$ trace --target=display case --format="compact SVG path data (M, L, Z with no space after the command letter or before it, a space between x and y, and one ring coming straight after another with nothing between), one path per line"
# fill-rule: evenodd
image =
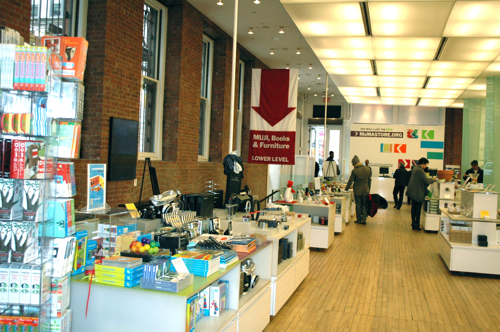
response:
M59 130L56 119L47 117L48 108L58 105L61 97L61 83L59 67L60 57L51 54L44 48L39 48L9 45L18 52L27 52L45 55L36 65L44 66L45 70L35 73L21 82L18 76L14 76L14 89L0 89L0 152L0 234L0 310L1 330L8 330L10 325L15 325L16 331L27 330L50 331L50 318L54 316L51 300L51 277L53 258L54 233L71 227L72 219L66 222L55 218L56 202L54 175L56 171ZM1 73L5 74L7 70L5 61L0 61ZM12 67L18 69L19 62L11 62ZM2 76L2 87L5 82Z
M352 190L351 191L347 191L335 192L330 193L329 196L340 197L345 197L346 201L345 214L346 212L346 223L348 223L352 220L355 215L355 211L354 194Z
M447 208L442 210L441 224L438 241L438 250L443 260L450 271L491 274L500 275L500 265L496 263L500 260L500 231L497 230L500 224L500 219L491 219L471 218L458 214L450 213ZM478 244L478 235L486 236L486 243Z
M103 256L109 256L116 253L117 240L117 236L138 230L137 229L137 220L127 209L117 208L105 208L107 209L89 211L85 209L75 211L76 216L79 221L79 223L88 225L89 229L87 229L90 238L95 237L102 238L102 243L98 244L102 246L103 252Z
M256 250L249 254L238 253L239 261L208 277L194 277L194 284L178 293L171 293L146 289L142 289L138 286L131 288L124 288L93 283L91 296L86 317L86 300L88 295L89 281L79 277L72 280L71 305L74 317L72 323L73 331L114 331L167 330L173 332L186 332L187 312L187 302L189 298L203 290L217 280L229 281L228 304L228 309L221 312L219 317L204 317L194 323L196 332L237 331L262 331L270 320L272 266L273 246L271 242L267 242L258 246ZM261 276L258 284L245 295L240 296L240 263L248 258L252 258L256 266L255 274ZM141 319L137 319L137 311L140 306Z
M334 228L335 233L339 234L343 232L344 228L347 223L347 213L346 209L348 205L345 197L337 196L331 196L331 194L329 200L336 203L335 214L335 230Z

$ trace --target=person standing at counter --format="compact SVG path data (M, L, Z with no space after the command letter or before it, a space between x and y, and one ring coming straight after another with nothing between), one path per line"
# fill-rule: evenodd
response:
M408 186L408 195L412 200L411 216L412 220L412 230L421 230L420 225L420 217L422 206L428 191L427 187L436 181L427 177L424 170L428 165L429 163L428 159L424 158L419 158L418 165L413 168L410 180Z
M361 163L359 158L355 155L352 160L352 164L354 168L351 173L349 180L345 189L347 192L353 184L353 191L355 196L356 212L357 219L354 223L362 224L366 224L367 214L367 202L371 184L371 172L369 168L365 166Z
M466 180L469 176L469 174L478 174L478 178L477 182L479 183L483 183L483 170L478 166L478 162L477 160L473 160L471 163L471 168L467 170L463 176L463 179Z
M394 208L399 209L401 208L403 202L404 192L406 186L408 182L408 173L403 162L399 162L399 167L394 174L393 178L395 179L395 184L393 192L393 195L395 204ZM398 199L398 195L399 193L399 197Z
M369 189L371 192L371 184L372 170L370 166L369 165L369 161L367 158L365 161L365 166L369 168L370 172L370 176Z

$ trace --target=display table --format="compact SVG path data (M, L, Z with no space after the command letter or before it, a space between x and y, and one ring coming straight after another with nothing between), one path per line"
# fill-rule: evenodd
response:
M394 202L393 199L393 192L395 183L395 179L391 177L372 177L372 179L370 193L377 194L387 200L387 202Z
M332 197L344 197L346 198L346 202L347 204L345 209L346 213L346 223L347 223L355 217L355 201L354 194L352 190L348 190L350 191L334 192L330 193L329 196Z
M330 196L330 201L336 203L335 226L335 230L334 228L335 233L339 234L343 232L344 228L347 223L347 213L348 215L347 209L346 211L348 205L346 199L346 197L340 196Z
M310 244L311 248L328 249L333 242L335 232L337 228L341 230L343 229L343 223L342 218L336 219L336 204L324 205L324 204L284 203L278 203L289 205L290 210L300 214L301 213L309 214L311 218L311 231ZM321 225L314 220L322 217L328 217L328 225Z
M273 247L271 261L271 286L272 290L270 311L271 315L275 315L287 301L307 275L309 271L309 247L312 240L313 227L311 225L311 218L300 219L288 225L290 229L286 230L279 228L277 232L269 233L269 230L257 229L253 232L267 235L268 241L273 241ZM280 263L278 259L279 247L279 239L286 238L293 244L292 251L292 258L285 260ZM299 249L297 243L297 236L300 231L305 239L303 247Z
M442 209L441 226L439 233L438 246L439 253L450 271L491 274L500 275L500 246L498 245L497 230L497 225L500 221L499 219L492 219L488 220L475 218L471 218L458 214L453 214L449 213L448 209ZM471 233L471 243L463 243L450 241L450 232L463 232L463 234ZM486 235L488 238L488 247L477 246L477 235Z
M206 278L194 276L194 284L179 293L173 293L146 289L142 289L138 286L131 288L126 288L93 283L91 287L87 319L85 315L87 298L89 291L89 282L80 276L73 278L71 288L71 308L73 312L72 330L75 332L84 331L140 331L147 330L177 332L184 332L186 328L186 307L187 299L204 289L214 282L219 279L229 281L228 299L229 309L222 312L220 317L204 317L196 323L196 331L262 331L270 321L271 301L271 286L272 258L274 245L272 241L259 246L256 251L250 254L238 254L240 260L227 268ZM256 265L255 273L259 275L260 279L256 287L243 296L239 297L240 273L240 262L247 258L252 258Z
M438 232L440 229L441 212L435 213L431 213L426 210L426 204L423 204L422 208L422 212L421 225L425 231ZM439 206L439 210L443 209L447 209L449 205L454 204L460 206L460 200L454 199L427 198L426 197L426 201L431 201L438 202Z

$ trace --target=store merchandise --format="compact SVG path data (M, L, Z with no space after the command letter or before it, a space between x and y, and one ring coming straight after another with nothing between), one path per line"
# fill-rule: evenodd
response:
M143 263L141 258L128 257L114 256L110 256L112 257L107 257L102 259L102 265L104 266L108 266L122 268L126 268L131 269L142 265L142 263Z
M256 243L255 238L249 238L233 238L225 242L230 245L231 245L233 249L237 252L248 253L250 253L256 250Z
M198 299L198 295L196 294L187 300L187 303L186 307L187 311L186 318L186 331L190 332L194 332L195 330L196 316L196 304Z
M65 237L74 235L76 230L75 226L74 203L74 199L59 198L55 199L49 200L48 205L49 214L54 216L49 226L53 228L54 233L54 237Z
M194 275L190 274L173 272L168 272L161 277L155 280L155 289L158 290L172 292L177 293L188 287L193 284L194 280Z
M23 209L22 208L22 183L13 179L4 179L0 179L0 220L22 220Z
M78 230L75 235L76 240L75 243L75 253L74 258L73 269L71 275L77 275L85 272L87 252L87 241L88 237L87 235L87 231L83 230Z
M159 279L165 275L169 272L169 267L170 261L167 259L158 259L160 260L155 260L148 263L144 265L142 285L143 288L155 289L155 281Z
M40 322L39 315L40 317L40 308L34 308L30 307L21 311L20 309L16 308L9 309L3 312L0 316L0 331L47 331L49 328L49 321Z
M140 265L133 268L127 268L111 266L108 266L100 264L95 264L95 269L96 273L103 272L107 272L115 274L132 275L140 273L144 272L143 271L143 265Z
M220 268L223 269L224 269L233 264L239 261L239 257L237 256L237 252L236 252L232 250L224 250L222 256L221 254L220 263Z
M45 185L45 181L33 180L24 180L23 183L22 199L23 215L23 221L32 221L37 222L45 220L44 212L43 207L43 202Z
M85 262L86 269L87 271L89 266L93 268L94 264L95 266L95 256L94 254L97 250L97 241L95 240L88 240L87 243L87 248L86 253L87 251L86 258L86 264Z
M39 223L11 221L12 230L12 234L10 238L11 256L11 262L28 263L34 260L38 257L39 243L38 244L39 227Z
M50 107L47 111L47 116L53 118L72 119L76 119L83 120L83 112L84 100L85 88L83 84L78 82L62 82L62 93L64 97L58 107Z
M0 27L0 44L8 44L23 45L24 43L24 39L18 31L9 27Z
M12 139L3 138L1 142L1 166L0 170L1 174L1 178L10 178L10 158L12 147ZM0 185L0 191L1 189L1 183Z
M227 289L225 281L218 281L210 286L210 316L219 317L222 312L226 309L227 293Z
M130 281L135 281L143 276L143 272L144 270L138 272L134 274L114 273L99 270L95 272L96 277L99 278L108 278L121 280Z
M25 264L0 264L0 287L1 291L0 298L0 302L4 303L26 305L39 305L41 300L43 304L49 299L49 278L45 278L45 266L42 270L41 266ZM39 298L41 294L43 298Z
M176 271L176 260L181 259L188 271L196 276L202 276L206 277L215 273L219 271L220 267L220 258L222 254L222 251L202 250L195 250L191 251L184 251L172 256L171 271L182 272L184 271Z
M54 277L62 277L72 271L73 265L76 246L75 245L76 240L75 237L67 237L65 238L54 238L53 259L53 266L51 276Z
M143 272L142 259L129 257L112 256L107 258L102 258L102 265L96 264L96 282L106 284L130 288L130 287L134 287L140 284L142 273Z
M203 316L210 316L210 287L207 287L199 293L199 300L202 309L201 312Z
M69 306L70 300L70 281L67 275L61 278L52 278L50 291L51 297L51 317L56 317L60 318L64 316Z
M53 332L70 332L71 330L71 321L72 311L71 309L67 309L65 313L60 317L52 317L50 320L50 331Z
M47 77L46 70L50 67L47 62L50 57L46 47L35 46L15 46L15 57L13 83L14 90L37 91L41 91L50 92L50 77Z
M57 155L60 158L79 158L80 152L81 130L81 121L77 120L72 121L64 120L59 120L59 145Z
M42 37L42 45L61 56L63 60L62 71L62 76L65 80L82 82L86 65L87 52L88 48L88 43L83 37L71 37L49 36L47 37Z
M68 197L66 198L72 197L76 195L76 184L74 162L58 162L57 167L55 179L56 181L56 197Z

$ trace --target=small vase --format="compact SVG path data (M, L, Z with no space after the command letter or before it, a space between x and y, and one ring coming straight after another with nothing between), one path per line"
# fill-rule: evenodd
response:
M301 196L299 196L298 201L298 203L303 203L303 197Z
M286 188L284 196L284 201L288 203L293 202L293 195L291 190L293 189L291 188Z

